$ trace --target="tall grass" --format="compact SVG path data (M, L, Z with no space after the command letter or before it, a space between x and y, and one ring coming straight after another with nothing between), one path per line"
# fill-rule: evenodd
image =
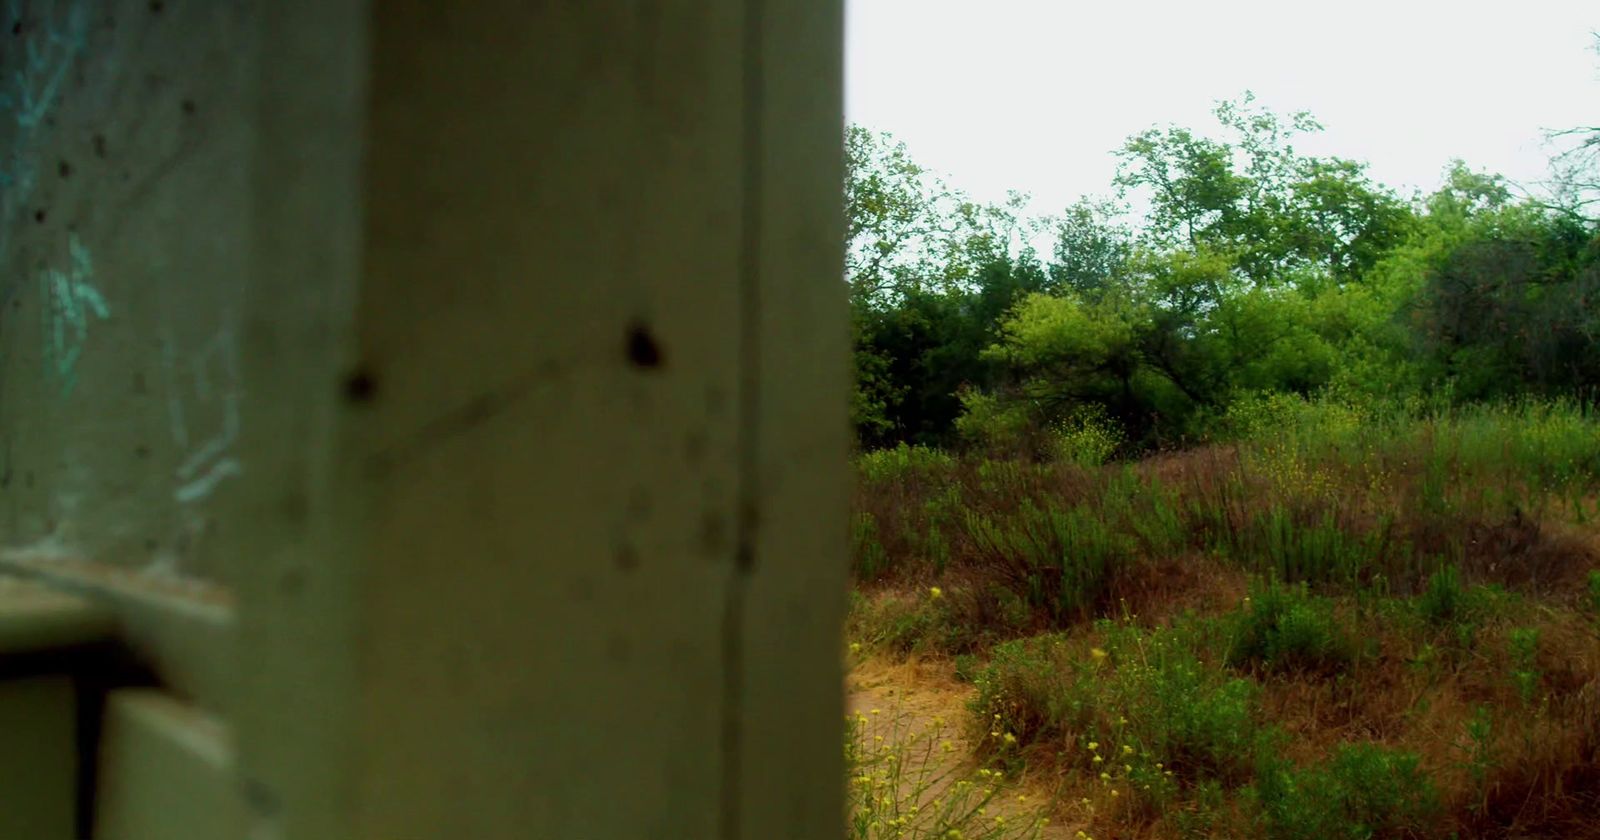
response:
M1415 592L1446 563L1471 576L1489 576L1510 585L1550 585L1586 557L1581 547L1561 543L1558 527L1593 520L1600 491L1600 423L1575 403L1527 402L1410 416L1282 396L1238 405L1225 424L1238 436L1230 443L1130 464L1100 464L1108 439L1092 426L1074 431L1088 441L1052 460L969 458L906 445L860 456L854 565L859 580L919 580L964 567L995 572L1042 612L1057 620L1094 611L1130 567L1194 552L1217 554L1253 572L1290 582L1381 587L1398 593Z

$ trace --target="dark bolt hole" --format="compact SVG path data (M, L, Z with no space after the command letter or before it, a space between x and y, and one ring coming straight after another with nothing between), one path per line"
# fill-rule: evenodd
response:
M360 369L349 375L344 382L344 392L347 399L354 403L366 403L372 401L376 395L377 384L371 372L364 369Z
M626 351L629 361L637 367L644 369L658 369L663 363L663 353L657 341L643 324L635 324L628 331L626 343Z

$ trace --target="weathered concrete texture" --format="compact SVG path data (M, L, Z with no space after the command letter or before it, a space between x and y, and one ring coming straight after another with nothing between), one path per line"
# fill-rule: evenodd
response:
M250 242L250 162L254 139L253 94L257 68L253 2L22 0L0 8L0 546L45 548L107 563L226 578L225 562L215 549L219 504L247 470L235 441L248 409L240 382L238 328Z
M253 827L295 838L836 838L842 817L840 623L844 586L846 336L840 253L840 3L805 0L705 0L691 4L376 2L370 31L335 4L287 3L270 12L263 145L262 229L297 242L298 252L262 247L257 285L279 295L246 308L246 392L290 394L289 369L316 386L270 408L277 420L243 429L244 456L291 430L311 454L246 483L257 513L240 564L240 643L249 662L238 715L241 771L258 784ZM352 98L368 101L362 179L343 169L354 148L335 119ZM366 41L370 68L345 66L314 46L325 38ZM317 304L356 295L351 323ZM350 248L351 220L364 218L359 248ZM330 81L311 91L296 83L310 74ZM319 32L312 45L281 34Z

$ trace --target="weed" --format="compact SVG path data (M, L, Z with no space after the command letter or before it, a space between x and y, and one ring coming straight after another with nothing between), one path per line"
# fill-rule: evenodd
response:
M920 478L935 478L951 470L956 464L955 458L947 453L924 446L912 446L902 443L893 448L876 450L864 453L857 458L857 470L862 479L870 484L901 483Z
M1240 610L1232 617L1230 639L1226 660L1231 664L1257 663L1269 669L1286 669L1336 671L1346 666L1354 657L1354 643L1340 625L1329 599L1310 596L1305 584L1285 585L1271 582L1264 586L1255 587Z
M1473 717L1463 726L1467 742L1459 748L1464 756L1460 766L1467 771L1475 789L1474 808L1481 813L1486 807L1489 774L1494 768L1492 757L1493 743L1493 721L1490 707L1479 705L1474 708Z
M1098 467L1106 463L1123 444L1125 439L1121 430L1113 421L1106 417L1103 410L1091 411L1085 410L1054 425L1053 430L1053 456L1060 461L1085 468Z
M1194 652L1195 640L1169 628L1146 631L1130 625L1101 622L1105 646L1086 649L1055 634L997 645L991 665L979 675L972 709L982 722L1017 738L1022 745L1054 746L1106 784L1126 785L1132 793L1157 800L1172 793L1173 785L1209 778L1235 784L1247 775L1263 730L1257 724L1256 686L1203 662Z
M1031 499L1025 499L1016 514L989 517L970 513L966 520L966 534L994 574L1017 591L1025 593L1030 604L1046 611L1054 619L1085 613L1104 597L1112 582L1130 558L1133 548L1131 539L1115 532L1093 510L1080 506L1060 508L1050 504L1036 506Z
M857 580L869 581L878 579L889 567L889 558L878 537L877 521L873 514L864 511L853 514L851 522L852 562L854 575Z
M1541 674L1537 666L1539 635L1538 628L1515 628L1509 631L1507 640L1512 666L1511 675L1519 697L1524 706L1531 706L1538 688Z
M1352 838L1406 837L1432 833L1441 808L1439 797L1430 779L1421 771L1418 755L1364 743L1340 746L1328 761L1298 770L1279 757L1264 757L1254 789L1267 837L1289 840L1312 838Z
M1429 578L1428 584L1415 603L1417 611L1431 624L1442 625L1454 622L1464 616L1465 592L1461 585L1459 572L1453 564L1442 568Z

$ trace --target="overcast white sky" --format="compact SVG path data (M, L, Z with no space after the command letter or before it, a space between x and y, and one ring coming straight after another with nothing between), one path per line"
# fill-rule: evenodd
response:
M1036 212L1055 212L1084 194L1109 194L1114 161L1110 154L1126 136L1155 124L1176 123L1210 131L1212 102L1253 90L1262 103L1281 111L1310 110L1327 128L1322 141L1300 143L1302 150L1368 161L1374 177L1407 193L1413 187L1432 189L1452 156L1523 182L1538 181L1546 172L1545 128L1600 124L1600 61L1591 32L1600 28L1600 0L1351 0L1313 3L1300 0L1206 0L1143 2L1108 0L847 0L846 112L850 121L893 133L908 144L915 159L982 200L999 200L1009 188L1033 193Z

